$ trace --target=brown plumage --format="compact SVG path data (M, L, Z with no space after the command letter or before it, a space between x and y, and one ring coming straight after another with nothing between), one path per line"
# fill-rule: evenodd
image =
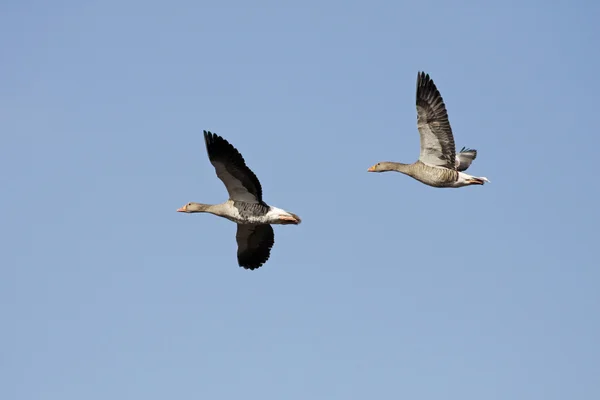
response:
M380 162L369 168L368 172L379 172L396 171L409 176L427 185L435 187L459 187L476 184L482 185L489 181L484 177L476 177L463 173L477 156L477 151L463 148L460 153L456 154L455 144L444 101L433 81L427 73L419 72L417 79L416 92L417 126L419 131L421 148L419 158L414 164L406 164L394 162Z

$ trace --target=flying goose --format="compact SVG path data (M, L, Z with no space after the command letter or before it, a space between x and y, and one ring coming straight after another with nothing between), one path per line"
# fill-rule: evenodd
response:
M377 172L396 171L407 175L427 185L435 187L450 187L454 188L471 185L482 185L490 180L484 177L474 177L463 172L469 167L477 155L477 150L464 148L456 155L455 151L455 144L444 101L433 81L428 74L420 72L417 77L416 94L417 124L420 135L420 157L414 164L406 164L394 162L380 162L369 168L367 172Z
M209 160L214 167L218 178L225 184L229 197L224 203L213 205L191 202L176 210L180 212L191 213L206 212L229 219L237 224L236 240L238 248L237 255L239 267L252 270L260 267L270 258L270 251L274 243L274 231L270 224L297 225L302 221L297 215L269 205L262 200L262 187L257 177L247 166L242 156L235 147L222 137L208 131L204 131L204 137Z

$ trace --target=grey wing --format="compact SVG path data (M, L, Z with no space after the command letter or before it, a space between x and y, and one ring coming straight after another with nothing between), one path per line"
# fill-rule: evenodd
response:
M416 103L417 111L417 124L420 135L420 141L421 147L419 160L424 163L432 166L443 167L450 169L455 169L455 144L445 105L441 96L433 81L428 74L422 72L418 74L417 83Z
M225 185L230 199L252 203L262 203L262 188L260 182L254 173L247 166L242 156L237 149L226 140L219 136L208 131L204 131L204 135L208 156L211 163L214 167L217 175Z
M456 170L460 172L460 171L464 171L469 168L471 164L476 158L477 154L477 150L473 149L470 149L463 147L460 152L456 156Z
M237 256L239 265L244 268L253 270L260 267L269 259L271 249L274 244L274 232L272 226L268 224L255 225L245 224L238 224L237 227L236 239L238 247Z

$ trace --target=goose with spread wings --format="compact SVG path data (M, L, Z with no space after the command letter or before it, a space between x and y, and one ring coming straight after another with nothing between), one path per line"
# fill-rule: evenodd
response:
M430 76L420 71L417 77L416 93L417 125L420 136L420 157L415 163L407 164L392 162L379 162L368 169L369 172L379 172L396 171L407 175L427 185L435 187L449 187L454 188L472 185L482 185L489 180L485 177L477 177L469 175L463 172L469 167L477 155L477 150L464 148L456 155L455 144L445 105L441 95Z
M204 130L204 137L209 160L214 167L218 178L224 183L230 198L223 203L214 205L191 202L179 208L177 212L192 213L207 212L231 220L237 224L236 240L238 248L237 255L239 267L252 270L259 268L269 259L271 249L274 244L274 232L271 224L296 225L301 224L301 219L295 214L266 204L262 198L262 187L257 177L246 164L244 159L237 149L226 140L218 135Z

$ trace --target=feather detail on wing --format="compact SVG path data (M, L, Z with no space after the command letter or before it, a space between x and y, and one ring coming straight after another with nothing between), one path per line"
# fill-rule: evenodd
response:
M460 152L456 156L456 170L460 172L468 169L471 164L476 158L477 154L477 150L473 149L470 149L463 147Z
M445 105L441 95L428 74L422 72L418 74L417 83L416 103L417 109L417 124L420 135L420 140L421 148L419 160L427 165L455 169L455 144Z
M245 163L244 159L237 149L226 140L219 136L208 131L204 131L205 142L209 159L216 171L217 176L222 180L225 185L231 200L243 201L250 203L262 203L262 190L260 182L256 176Z
M238 247L237 255L238 259L238 264L243 268L252 270L260 267L269 259L271 249L274 244L274 232L272 226L268 224L255 225L243 224L238 224L237 227L236 239Z

